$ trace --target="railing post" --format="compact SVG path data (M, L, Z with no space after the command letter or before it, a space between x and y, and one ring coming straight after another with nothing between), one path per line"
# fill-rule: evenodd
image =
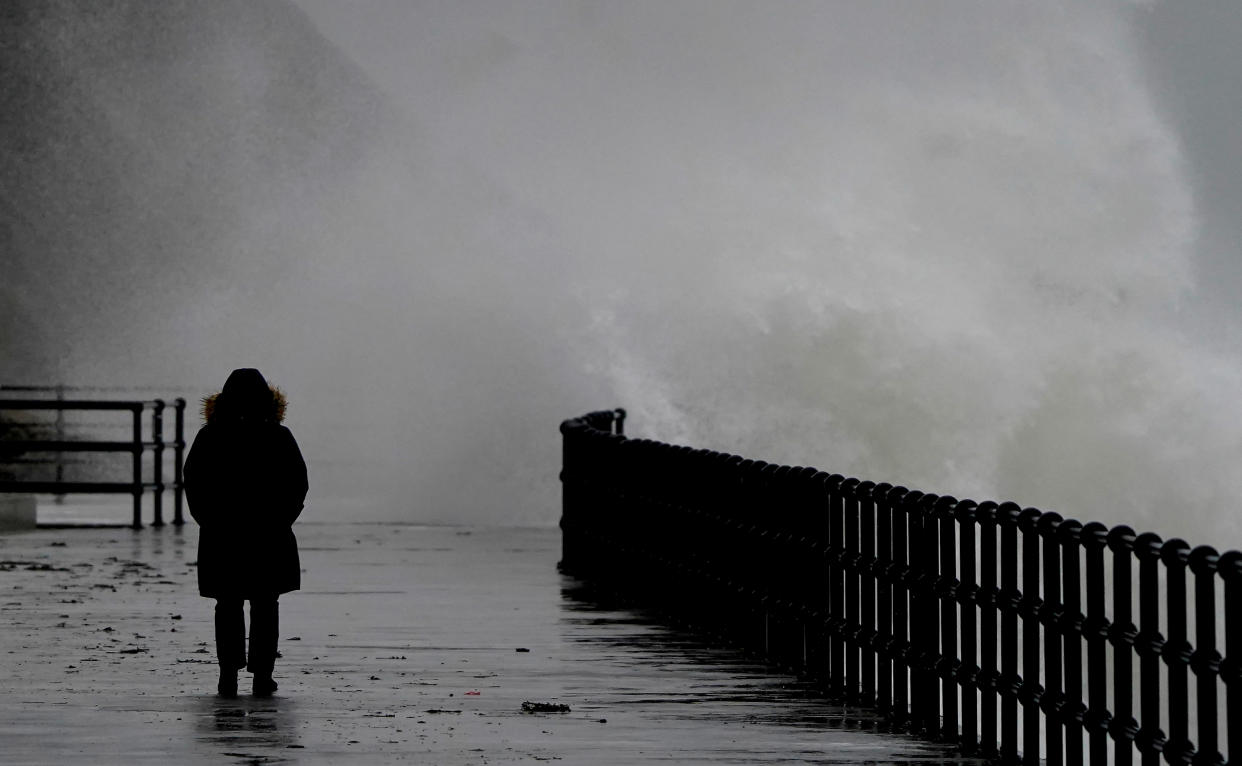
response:
M1190 764L1194 755L1194 747L1189 739L1189 716L1188 669L1190 665L1192 649L1188 640L1187 619L1186 571L1189 560L1190 546L1180 538L1166 541L1160 548L1160 559L1164 562L1166 573L1166 620L1168 635L1161 652L1168 676L1168 710L1169 732L1164 747L1164 759L1171 764Z
M1014 762L1018 756L1018 701L1022 679L1018 672L1018 618L1021 602L1021 593L1017 585L1018 558L1017 533L1019 510L1018 505L1007 502L998 507L997 516L1001 538L1000 554L1001 590L999 597L1001 626L1001 759L1006 762Z
M958 587L956 553L955 515L956 499L949 495L938 499L931 520L938 530L939 545L937 575L935 581L936 596L939 603L940 631L940 644L934 666L935 674L940 684L940 735L945 742L958 742L958 685L957 672L960 668L958 657Z
M860 586L860 630L858 636L861 667L860 681L861 687L860 703L874 707L876 700L875 663L876 659L876 626L875 599L877 580L877 562L875 542L876 510L874 499L875 484L864 480L856 489L859 520L859 558L857 568Z
M923 569L923 556L924 539L922 506L925 495L921 492L907 492L905 496L905 535L907 570L907 585L909 596L909 650L907 654L907 665L909 672L909 704L910 708L909 729L917 734L924 729L924 724L927 717L924 712L928 684L927 675L923 671L923 659L924 645L927 640L927 625L924 608L927 595L924 590L927 573Z
M737 495L733 498L734 516L737 520L741 537L743 572L740 579L746 596L750 618L739 640L748 651L763 652L766 642L766 607L762 567L756 552L758 548L758 536L753 517L756 492L754 486L759 477L758 463L751 459L744 459L739 466L739 485Z
M736 607L721 615L728 640L735 644L740 644L745 640L751 621L751 601L747 586L745 561L749 552L744 524L738 513L738 505L743 477L742 467L744 462L740 456L721 456L719 468L722 484L721 491L716 500L715 514L723 530L724 543L721 561L717 567L723 577L721 588L736 601Z
M997 503L989 501L980 504L975 512L979 525L979 587L978 591L980 644L979 649L980 665L978 675L980 704L979 753L985 757L994 757L999 753L1000 738L997 728L998 693L1001 687L997 661L997 651L999 639L998 622L999 591L997 584Z
M915 707L914 722L916 731L935 737L940 731L940 699L938 681L935 670L939 654L939 633L935 628L939 621L935 583L938 567L938 539L935 533L934 508L939 496L924 494L912 509L911 544L911 557L915 578L912 588L914 618L911 639L915 650L912 671L912 701Z
M883 715L891 716L893 710L894 622L896 605L893 597L896 572L893 553L893 528L892 485L880 484L874 488L873 495L876 518L876 564L874 569L877 585L875 613L877 619L875 644L878 661L875 702L877 710Z
M1225 659L1221 662L1221 675L1226 687L1226 715L1227 749L1230 760L1235 761L1242 759L1242 553L1235 550L1222 555L1219 562L1219 568L1224 584Z
M1062 766L1063 741L1060 715L1062 700L1062 665L1061 554L1058 532L1062 519L1057 513L1045 513L1038 519L1037 528L1042 548L1043 578L1043 594L1038 619L1044 634L1044 686L1039 708L1043 712L1045 736L1045 761L1048 766Z
M892 709L895 722L902 724L910 721L911 713L909 690L911 665L913 656L909 632L910 616L911 570L909 565L907 539L910 491L903 487L896 487L889 493L892 516L893 604L892 632L893 640L892 684L893 688Z
M797 536L799 576L798 590L802 638L803 672L821 686L825 680L825 670L823 650L824 632L822 626L825 618L826 572L824 565L824 554L826 547L826 536L824 532L823 480L828 476L814 468L803 468L797 473L795 494L797 506Z
M1063 582L1062 613L1060 621L1061 633L1064 639L1064 676L1063 701L1059 709L1059 717L1065 728L1064 733L1066 760L1067 766L1083 766L1083 731L1086 708L1084 703L1082 661L1084 622L1080 592L1081 585L1079 548L1082 535L1082 524L1072 519L1061 522L1057 535L1061 544Z
M1140 659L1140 723L1136 739L1143 766L1159 766L1166 736L1160 726L1160 688L1161 662L1165 641L1159 630L1159 585L1158 570L1160 563L1161 538L1153 533L1144 533L1135 540L1135 552L1139 560L1139 632L1136 639L1136 646Z
M759 585L760 602L763 614L762 637L759 647L763 657L769 661L772 661L774 602L777 596L774 587L776 575L774 561L771 529L764 524L753 522L754 526L753 531L753 540L757 554L757 573L756 580ZM775 466L764 461L756 461L751 470L754 481L753 489L748 493L749 504L746 512L754 519L761 520L759 515L769 492L771 474Z
M1135 533L1130 527L1122 525L1113 528L1108 534L1108 544L1113 553L1113 619L1108 633L1113 648L1114 666L1113 680L1114 696L1114 712L1109 724L1109 731L1114 742L1114 766L1129 766L1133 761L1134 746L1138 732L1138 724L1133 714L1133 660L1137 637L1137 629L1133 622L1132 607L1132 573L1135 544Z
M162 512L163 484L163 454L164 450L163 431L163 411L166 403L161 399L156 399L153 404L152 426L153 436L153 526L161 528L164 524Z
M841 484L843 480L842 476L835 474L827 478L826 485L828 496L828 529L829 543L827 557L828 568L829 608L828 630L829 636L829 668L830 690L837 698L845 695L845 653L844 638L846 626L844 592L844 570L847 553L844 544L844 516Z
M815 606L812 618L812 643L810 647L814 663L814 676L823 689L832 688L832 671L829 654L830 636L829 626L832 615L830 582L831 578L831 556L829 508L829 482L831 478L827 473L817 471L809 480L809 522L813 544L813 576L809 584Z
M133 485L132 489L133 501L133 518L131 526L135 529L142 529L141 510L141 500L143 491L142 480L142 462L143 450L142 417L143 406L139 403L131 406L132 418L132 445L131 449L133 461Z
M977 650L976 631L979 596L975 545L977 509L974 501L962 500L956 506L955 515L959 531L959 553L960 569L957 599L961 612L961 659L956 675L956 682L961 685L961 727L960 742L965 753L971 754L979 751L977 727L980 672L976 662Z
M1023 763L1034 766L1040 763L1040 728L1043 687L1040 683L1040 616L1042 601L1040 594L1040 538L1037 525L1041 512L1028 507L1019 515L1018 526L1022 533L1022 585L1021 589L1022 649L1022 680L1020 697L1023 707Z
M1197 753L1191 762L1196 766L1219 766L1225 762L1220 751L1217 724L1218 711L1217 686L1221 668L1221 656L1217 650L1216 627L1217 617L1215 582L1220 558L1215 549L1209 546L1199 546L1190 553L1189 566L1195 577L1195 650L1190 661L1196 677Z
M184 492L183 469L185 442L184 419L186 400L179 397L174 402L175 413L174 456L174 512L173 525L180 526L184 524L183 509L183 498Z
M861 689L859 667L860 655L859 636L861 628L859 613L860 576L859 571L859 515L857 493L858 479L848 479L842 484L844 531L845 610L845 688L847 702L859 702Z
M807 676L823 684L822 627L825 586L823 556L826 541L821 524L824 518L821 493L823 473L813 468L805 468L799 473L797 494L799 507L798 524L799 551L798 556L802 572L799 596L801 605L803 665Z
M1108 735L1111 718L1107 701L1107 646L1110 632L1105 610L1106 583L1104 575L1104 550L1108 543L1108 530L1102 523L1092 522L1083 527L1081 537L1086 556L1086 620L1083 628L1087 642L1087 674L1088 700L1084 723L1088 733L1088 763L1107 763Z

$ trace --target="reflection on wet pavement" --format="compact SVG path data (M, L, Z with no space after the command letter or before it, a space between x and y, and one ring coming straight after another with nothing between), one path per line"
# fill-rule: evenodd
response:
M251 760L254 763L273 763L281 760L296 761L297 754L290 754L284 759L274 754L282 750L304 749L300 739L296 700L278 697L256 698L243 695L235 699L224 699L214 695L200 697L192 710L198 739L223 755Z

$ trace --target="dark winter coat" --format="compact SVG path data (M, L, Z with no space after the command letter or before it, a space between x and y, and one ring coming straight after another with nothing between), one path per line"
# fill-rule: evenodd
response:
M203 415L206 423L199 431L184 464L185 492L191 514L201 527L198 552L199 593L211 598L244 598L282 594L300 588L300 564L297 543L291 527L301 512L308 487L306 465L291 431L282 424L285 401L280 391L269 386L257 370L244 369L233 372L221 393L204 399Z

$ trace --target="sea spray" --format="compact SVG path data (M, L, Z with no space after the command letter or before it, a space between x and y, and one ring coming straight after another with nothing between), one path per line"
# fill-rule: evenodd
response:
M822 100L798 109L799 159L796 170L740 153L697 182L693 206L713 213L702 218L659 221L670 233L664 258L644 258L635 273L615 272L585 296L593 317L584 346L594 347L592 371L611 379L637 433L961 496L1015 500L1083 519L1099 519L1204 540L1238 533L1228 509L1242 491L1233 462L1242 451L1233 393L1242 379L1237 361L1208 351L1176 328L1176 314L1193 296L1194 207L1177 141L1153 106L1121 14L1050 5L1044 13L1006 7L975 28L941 15L931 27L895 25L897 13L854 14L852 34L884 34L887 43L858 62L865 78L840 78ZM906 53L938 35L953 66L930 74Z

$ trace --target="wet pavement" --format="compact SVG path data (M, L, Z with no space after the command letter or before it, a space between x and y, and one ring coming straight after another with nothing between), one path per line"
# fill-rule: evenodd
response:
M558 761L570 764L715 763L960 763L929 744L873 730L864 712L833 706L791 677L771 673L727 650L710 648L636 614L579 599L575 582L556 573L560 533L544 529L472 529L399 525L305 523L297 526L302 552L304 590L281 598L280 688L274 698L217 698L210 601L197 596L194 565L197 529L48 529L0 535L0 665L6 681L0 700L0 759L6 764L50 763L375 763L498 764ZM527 702L569 707L567 712L523 711Z

